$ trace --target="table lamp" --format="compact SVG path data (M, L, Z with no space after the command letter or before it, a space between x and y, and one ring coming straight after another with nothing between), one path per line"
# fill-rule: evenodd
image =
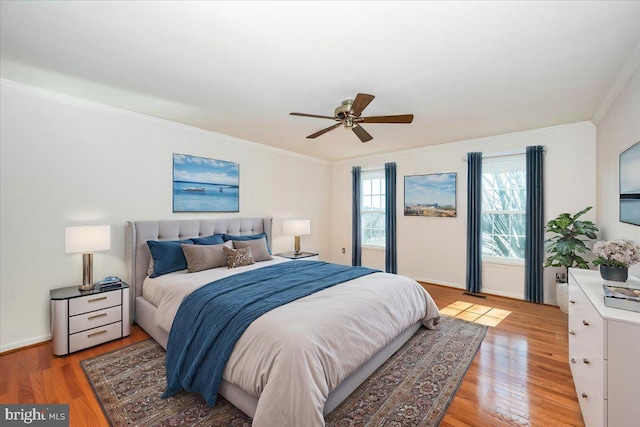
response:
M296 220L287 220L283 221L283 233L286 235L291 235L295 236L295 247L294 254L297 255L301 254L300 247L300 235L310 235L310 220L302 219L298 219Z
M65 232L65 253L83 253L83 279L82 283L79 287L80 290L89 290L93 288L93 252L106 250L110 249L110 225L100 225L96 226L80 226L66 227Z

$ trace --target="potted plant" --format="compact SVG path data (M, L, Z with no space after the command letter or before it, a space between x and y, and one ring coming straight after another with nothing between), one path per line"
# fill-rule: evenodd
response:
M567 313L568 293L567 281L568 277L568 268L576 267L585 269L589 268L588 262L580 255L585 253L589 250L585 242L597 238L598 229L592 221L584 221L577 219L593 208L590 206L575 214L562 213L557 217L547 222L544 232L556 234L545 241L547 252L551 255L545 260L544 267L564 267L565 273L556 275L556 293L558 305L563 312Z
M632 241L619 239L621 240L601 241L597 242L593 248L593 253L598 257L592 262L595 266L599 265L600 272L603 279L624 282L628 279L628 267L639 262L640 262L640 246Z
M589 268L588 261L580 256L590 250L584 243L597 238L598 229L594 223L590 221L582 221L577 219L593 208L590 206L572 216L568 213L562 213L557 217L547 222L545 232L557 234L545 241L547 252L551 255L545 260L544 267L565 267L565 279L568 272L568 268L575 267L585 269Z

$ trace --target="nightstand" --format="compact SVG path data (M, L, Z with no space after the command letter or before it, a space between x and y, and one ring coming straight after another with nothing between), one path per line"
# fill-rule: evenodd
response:
M52 349L55 355L64 355L129 335L131 327L130 314L130 293L129 286L123 282L120 286L101 291L97 289L86 291L82 291L76 286L50 290L51 312Z
M276 254L274 255L294 260L309 260L318 261L319 259L319 253L301 252L298 254L293 253L295 252L289 252L285 253Z

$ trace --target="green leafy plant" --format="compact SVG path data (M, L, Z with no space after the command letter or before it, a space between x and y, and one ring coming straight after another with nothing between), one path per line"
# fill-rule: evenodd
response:
M579 255L585 254L589 249L585 243L597 238L598 229L594 223L590 221L582 221L577 219L593 208L590 206L574 215L567 213L562 213L557 217L547 222L545 232L557 234L545 241L547 252L551 255L545 260L544 267L564 267L568 275L568 268L575 267L585 269L589 269L589 262Z

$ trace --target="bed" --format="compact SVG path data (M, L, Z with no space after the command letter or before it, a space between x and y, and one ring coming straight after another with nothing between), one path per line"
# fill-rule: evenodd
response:
M439 320L438 309L428 293L414 281L405 277L379 273L374 273L326 289L275 309L253 322L240 338L232 353L217 392L254 420L253 426L294 425L303 420L306 425L324 425L323 417L334 409L422 326L433 327ZM133 320L166 349L172 320L179 305L175 301L215 278L232 274L233 270L256 269L284 262L300 263L279 258L236 269L218 268L191 274L181 271L154 278L148 277L151 254L146 241L169 241L208 236L218 233L240 236L251 236L263 233L271 243L272 231L272 218L233 218L229 219L134 221L127 222L130 280L133 296ZM256 328L273 329L274 322L308 328L314 332L323 315L315 318L309 310L310 304L322 305L322 310L332 314L323 316L332 319L343 314L337 311L350 306L349 298L354 298L356 304L363 294L372 294L386 303L396 295L384 295L391 279L395 286L402 287L398 308L389 309L378 306L379 312L372 317L371 311L358 314L356 323L340 332L346 336L332 348L331 356L310 362L316 377L314 381L322 383L321 389L311 391L312 397L301 403L297 401L299 392L292 396L281 395L291 382L291 378L279 382L278 377L266 378L277 362L265 359L264 354L250 346L266 333ZM366 328L373 328L377 322L392 323L393 330L368 334ZM288 366L289 373L280 376L297 377L294 382L305 382L299 387L307 387L303 374L297 375L298 367ZM167 304L155 290L164 287L174 298ZM336 328L336 320L328 320L327 328ZM329 297L343 302L326 304ZM398 320L389 321L386 316L397 316ZM289 364L301 363L295 356ZM358 348L348 347L352 341ZM410 304L404 299L417 300ZM265 384L273 385L270 390Z

